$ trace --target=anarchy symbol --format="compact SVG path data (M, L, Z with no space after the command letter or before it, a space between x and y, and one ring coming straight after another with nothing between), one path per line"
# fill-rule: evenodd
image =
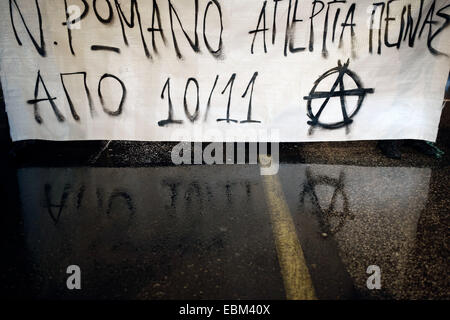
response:
M303 98L308 101L307 106L308 116L311 120L306 123L313 127L319 126L328 129L338 129L347 126L353 122L352 118L358 113L367 94L374 93L374 88L367 89L363 88L362 82L354 72L348 69L350 63L349 59L343 66L340 60L338 62L338 66L328 71L322 75L315 82L309 96ZM332 97L340 97L341 109L342 109L343 121L331 123L324 123L319 121L321 114L329 102ZM338 74L337 78L329 92L317 91L316 90L321 81L328 77L332 76L334 74ZM345 96L358 96L358 101L355 110L349 115L347 111L346 100ZM356 85L356 89L345 90L344 83L344 76L348 75L352 79ZM312 99L325 99L317 113L314 115L312 108ZM336 90L339 84L339 91Z

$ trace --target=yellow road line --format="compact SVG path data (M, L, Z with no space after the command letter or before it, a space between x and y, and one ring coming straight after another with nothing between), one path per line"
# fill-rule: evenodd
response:
M278 176L263 176L263 182L267 204L269 208L278 257L285 288L287 300L317 300L316 295L303 253L289 208L286 202Z

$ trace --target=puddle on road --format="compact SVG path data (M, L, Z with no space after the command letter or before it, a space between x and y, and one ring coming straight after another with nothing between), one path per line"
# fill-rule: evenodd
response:
M395 298L405 298L410 284L409 264L415 247L418 221L427 203L431 173L431 169L364 167L328 165L285 165L280 172L280 178L305 254L319 296L329 298L338 297L348 297L351 289L342 285L349 275L356 291L365 296L374 295ZM370 275L365 272L371 264L381 268L382 292L368 292L366 281Z
M22 168L17 171L24 231L34 295L41 297L86 298L195 299L283 299L285 295L261 178L257 166L192 166L160 168ZM366 287L368 265L379 265L382 271L383 295L400 298L409 283L407 273L410 252L414 248L418 221L427 201L431 169L401 168L374 168L345 166L296 164L281 166L279 177L293 218L318 297L332 299L370 295ZM79 265L82 271L82 291L70 293L65 287L67 265Z
M43 289L41 295L68 295L65 285L65 268L71 264L79 265L83 271L84 289L73 296L180 299L211 298L217 299L258 298L283 299L284 292L271 233L271 227L259 186L259 169L255 166L229 166L221 168L196 166L173 168L63 168L34 168L20 169L18 175L27 244L40 282L35 285Z

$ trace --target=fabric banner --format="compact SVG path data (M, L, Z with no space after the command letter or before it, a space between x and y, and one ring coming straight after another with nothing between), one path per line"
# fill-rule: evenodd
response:
M396 139L419 139L435 141L440 120L445 85L449 72L450 36L450 2L445 0L331 1L299 0L2 0L0 4L0 76L13 140L39 139L54 140L235 141L297 142Z

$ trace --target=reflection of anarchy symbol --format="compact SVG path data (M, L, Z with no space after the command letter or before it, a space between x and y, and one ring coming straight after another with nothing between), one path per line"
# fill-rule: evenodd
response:
M341 172L338 179L320 175L315 177L311 172L310 168L307 168L306 175L307 180L303 187L303 190L300 196L300 203L304 204L305 197L308 193L312 202L312 203L317 209L320 227L323 232L327 232L331 234L336 234L341 230L347 220L352 220L356 217L354 215L350 210L350 203L344 189L345 176L344 172ZM322 209L316 190L316 186L329 186L335 188L328 208ZM337 200L340 195L342 202L342 211L337 211ZM332 222L336 222L333 225Z
M349 59L343 66L340 60L338 62L338 66L326 72L316 80L309 96L303 98L308 101L307 107L308 111L308 116L311 120L307 123L312 126L319 126L328 129L337 129L348 125L353 122L352 118L357 114L365 98L366 94L370 93L374 93L374 89L364 89L359 78L355 73L348 69L349 63ZM341 106L343 117L343 121L332 123L323 123L319 121L319 119L325 107L332 97L340 97ZM336 73L338 74L337 78L329 92L315 91L321 81ZM350 115L347 112L345 96L358 96L358 100L356 108ZM357 89L345 90L344 85L344 75L347 75L356 83ZM325 99L325 100L316 114L313 113L312 108L312 100L316 99ZM338 84L340 89L340 90L336 91Z

